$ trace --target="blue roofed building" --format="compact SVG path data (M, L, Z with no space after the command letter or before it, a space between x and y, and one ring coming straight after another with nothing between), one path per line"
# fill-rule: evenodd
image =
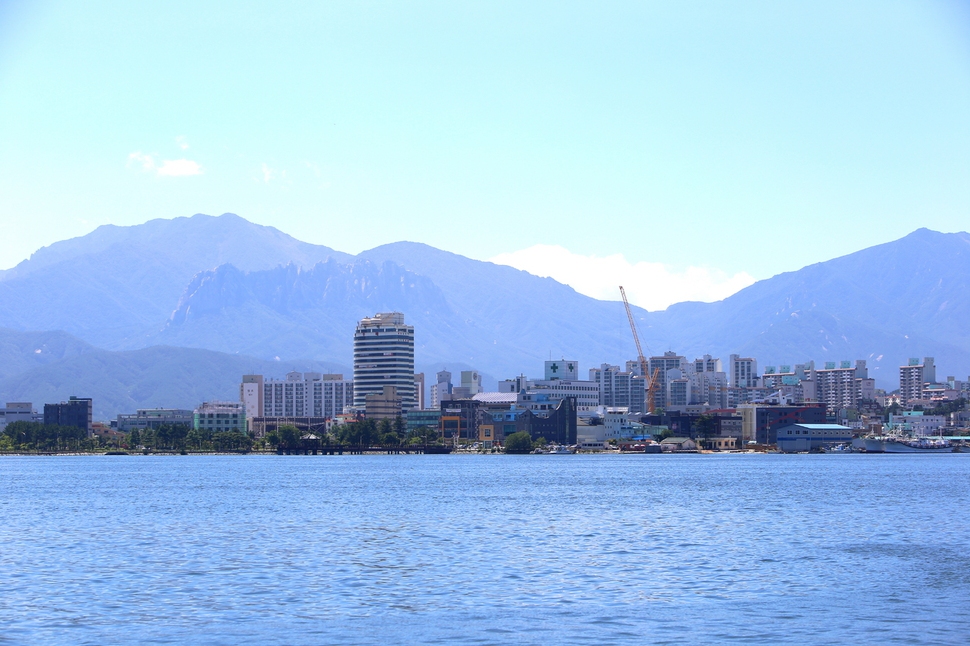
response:
M816 450L824 446L850 442L853 438L853 431L848 427L836 424L791 424L777 429L777 448L783 452L799 452Z

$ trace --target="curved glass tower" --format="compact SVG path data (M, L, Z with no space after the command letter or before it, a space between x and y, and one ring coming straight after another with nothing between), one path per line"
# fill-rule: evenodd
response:
M404 314L397 312L377 314L373 317L362 319L358 324L354 338L354 406L359 410L364 410L367 394L382 394L384 386L394 386L404 410L413 409L415 402L414 359L414 328L404 324Z

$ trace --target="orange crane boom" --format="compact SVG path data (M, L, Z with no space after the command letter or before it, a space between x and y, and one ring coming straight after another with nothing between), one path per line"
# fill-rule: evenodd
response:
M652 376L649 375L649 370L647 360L643 352L636 324L624 288L620 286L620 291L636 346L642 375L646 381L647 411L649 414L653 414L655 410L655 391L659 375L659 368L656 368Z

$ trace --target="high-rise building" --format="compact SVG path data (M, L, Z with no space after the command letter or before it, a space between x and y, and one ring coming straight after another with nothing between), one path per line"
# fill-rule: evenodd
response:
M589 380L597 384L599 389L599 405L614 408L626 408L629 412L638 413L646 412L644 408L645 396L645 381L643 377L629 371L622 371L618 365L603 364L598 368L589 369Z
M425 395L425 377L424 373L415 373L414 377L415 391L415 408L418 410L423 410L426 408Z
M736 354L731 354L729 360L729 368L728 372L729 384L732 387L736 387L753 388L757 386L758 373L757 366L757 360L753 358L743 358Z
M901 366L899 370L900 380L900 401L905 402L922 399L924 384L935 382L935 366L933 357L925 357L922 362L917 358L910 358L907 366Z
M851 361L843 361L837 366L835 362L826 362L825 369L815 370L816 397L817 401L824 404L830 414L842 408L857 408L860 398L860 385L856 375L859 368L852 365ZM864 361L860 370L866 371Z
M441 402L449 400L452 393L453 387L451 381L452 373L446 370L441 370L436 375L436 383L431 386L431 409L438 409Z
M354 337L354 407L364 411L368 394L383 395L385 386L393 386L397 395L401 400L402 409L406 411L415 406L414 370L414 328L404 324L404 314L397 312L377 314L373 317L362 319L358 324Z
M648 361L648 369L651 379L655 371L659 369L657 383L654 393L654 406L663 409L667 406L667 378L676 379L682 378L689 364L685 357L678 355L672 351L666 351L663 356L650 357ZM669 371L679 371L673 374L668 377ZM636 372L640 374L639 365Z

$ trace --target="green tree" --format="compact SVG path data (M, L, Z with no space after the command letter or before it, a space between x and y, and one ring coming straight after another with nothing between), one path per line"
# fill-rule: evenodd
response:
M301 433L296 426L289 424L279 425L278 432L280 440L279 447L285 450L295 450L300 447L301 439Z
M694 423L693 426L697 434L706 439L710 439L715 434L717 422L714 416L706 414L701 414Z
M507 436L504 443L505 452L512 454L521 454L530 453L533 449L533 443L530 434L525 431L520 431Z

